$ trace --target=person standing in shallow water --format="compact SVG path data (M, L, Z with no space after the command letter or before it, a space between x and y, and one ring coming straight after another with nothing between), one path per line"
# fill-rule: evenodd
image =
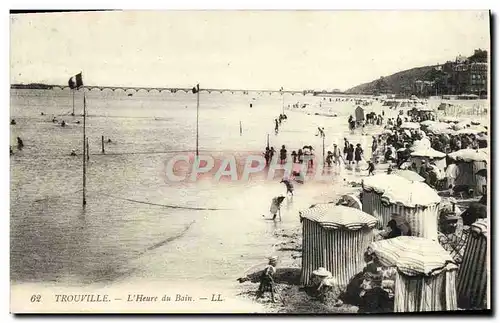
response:
M275 151L274 147L271 147L269 154L269 160L272 161L273 157L274 157Z
M266 163L266 166L268 166L271 159L270 155L271 153L270 149L268 148L270 147L266 147L265 150L264 155Z
M363 149L362 149L360 144L358 143L356 146L355 152L355 156L356 166L358 166L359 165L359 161L361 161L363 153Z
M344 140L344 148L343 150L344 158L347 159L347 155L349 148L349 143L345 137Z
M279 124L277 119L275 119L275 134L278 134L279 128Z
M374 173L375 167L373 162L372 161L368 161L368 166L367 170L368 172L368 176L374 175Z
M347 152L347 157L348 165L351 165L353 162L354 152L354 148L353 144L349 144L349 146Z
M23 149L24 145L23 140L19 137L17 137L17 145L19 150Z
M283 146L282 144L282 147L280 151L280 161L282 164L286 162L287 156L287 151L284 144Z

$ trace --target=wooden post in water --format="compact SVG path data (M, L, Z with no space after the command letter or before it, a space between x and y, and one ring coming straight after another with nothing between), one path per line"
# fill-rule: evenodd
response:
M90 158L89 148L89 144L88 137L86 139L86 144L87 156L87 160L91 159Z
M73 95L73 101L72 112L72 116L76 115L75 114L75 89L72 89Z
M199 88L199 84L197 84L197 89L196 87L197 93L196 91L197 97L197 107L196 124L196 156L200 155L199 154L199 94L200 90Z
M85 133L86 127L86 102L85 91L84 93L84 99L83 120L83 155L82 153L83 159L83 207L87 206L86 205L86 131Z
M325 163L325 135L326 134L322 133L322 144L323 160L323 167Z
M269 134L267 134L267 148L270 148Z
M105 153L104 142L104 137L102 134L101 139L102 153L104 154Z
M242 123L240 120L240 137L242 134Z

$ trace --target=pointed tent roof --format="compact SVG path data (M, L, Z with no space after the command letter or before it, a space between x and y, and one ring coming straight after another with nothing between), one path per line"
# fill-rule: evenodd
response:
M364 178L362 182L363 191L373 191L381 195L382 202L389 204L401 204L407 207L427 206L438 203L442 200L435 190L423 182L410 181L403 177L393 174L376 174L376 175Z
M298 212L301 220L304 218L317 223L325 229L330 230L346 229L354 231L359 230L365 227L372 228L376 225L377 219L371 215L355 208L332 204L331 202L327 204L318 204L311 208Z
M373 242L369 246L369 252L375 254L379 262L384 266L391 267L395 267L401 272L406 275L411 276L423 275L430 276L438 274L443 270L451 270L459 268L455 264L450 254L436 241L425 238L412 236L401 236L394 238Z

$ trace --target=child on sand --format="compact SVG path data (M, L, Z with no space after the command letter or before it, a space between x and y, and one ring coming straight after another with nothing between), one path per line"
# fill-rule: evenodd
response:
M276 303L274 292L274 276L276 273L277 258L278 257L274 256L269 258L269 262L263 271L260 280L260 284L257 293L256 299L260 299L267 290L271 293L271 302Z
M374 173L375 167L373 162L372 161L368 161L368 166L367 170L368 172L368 176L373 175L374 175Z

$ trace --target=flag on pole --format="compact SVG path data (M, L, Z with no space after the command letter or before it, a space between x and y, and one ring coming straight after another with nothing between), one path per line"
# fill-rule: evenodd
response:
M199 92L199 84L197 84L195 88L194 86L192 89L192 93L195 94Z
M70 89L77 89L84 85L83 84L82 74L80 71L80 73L76 75L71 77L68 82Z

